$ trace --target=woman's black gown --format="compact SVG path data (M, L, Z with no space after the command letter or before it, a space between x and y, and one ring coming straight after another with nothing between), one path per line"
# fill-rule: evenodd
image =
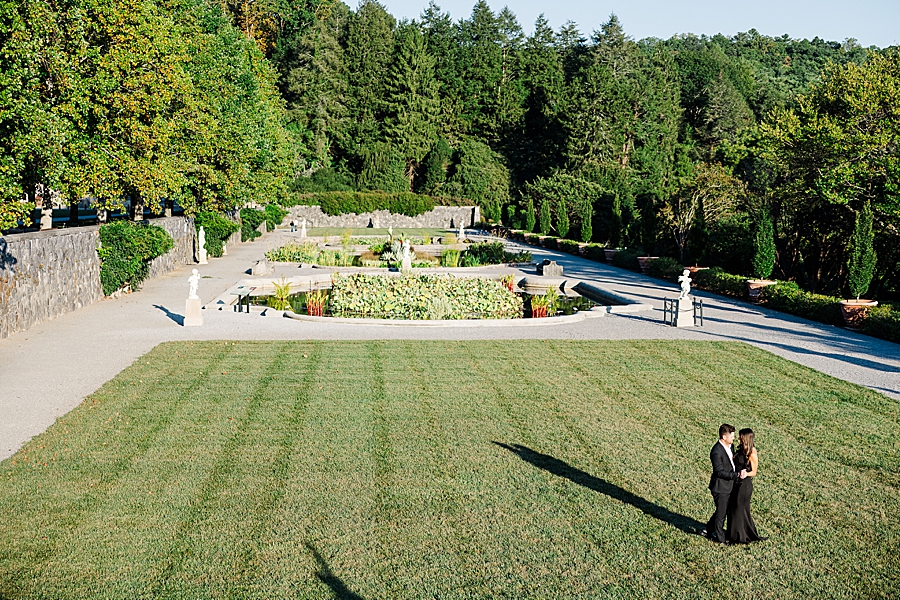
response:
M750 506L753 487L753 477L747 477L742 480L735 480L729 503L727 540L732 543L748 543L765 539L758 535L750 510ZM751 466L741 451L737 451L734 457L734 461L736 472L745 469L750 470Z

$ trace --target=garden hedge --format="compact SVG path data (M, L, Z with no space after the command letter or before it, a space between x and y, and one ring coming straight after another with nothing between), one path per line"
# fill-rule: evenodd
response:
M205 247L209 256L214 257L221 257L223 254L223 245L228 238L240 228L238 224L225 217L220 213L208 211L203 211L195 215L195 226L198 232L201 226L204 227L206 239Z
M149 265L151 260L168 252L175 245L172 237L161 227L124 220L103 225L99 230L100 244L98 252L101 261L100 276L103 293L108 296L128 285L133 290L137 290L149 272Z
M333 216L352 213L359 214L382 210L386 210L392 213L415 217L430 211L437 206L474 206L473 200L445 197L436 197L406 192L399 193L335 191L299 195L295 197L295 205L319 206L327 214Z

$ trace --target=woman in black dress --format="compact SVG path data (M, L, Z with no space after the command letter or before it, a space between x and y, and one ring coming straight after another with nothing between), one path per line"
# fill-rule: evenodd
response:
M753 479L758 471L758 455L754 445L754 433L752 429L746 428L739 431L739 440L740 444L734 456L735 471L747 470L747 478L735 480L729 503L728 521L729 525L727 536L729 543L748 543L768 539L758 535L750 510L750 506L753 487Z

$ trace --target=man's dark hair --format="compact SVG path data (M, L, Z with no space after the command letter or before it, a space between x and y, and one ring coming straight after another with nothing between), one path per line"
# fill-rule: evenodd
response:
M722 424L719 428L719 438L721 439L725 434L731 433L735 431L735 427L728 424Z

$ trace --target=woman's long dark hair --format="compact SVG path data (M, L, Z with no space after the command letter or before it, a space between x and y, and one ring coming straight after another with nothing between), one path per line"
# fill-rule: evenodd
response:
M754 449L754 440L755 436L753 430L749 428L745 428L740 430L739 434L740 450L744 455L747 465L750 466L750 457Z

